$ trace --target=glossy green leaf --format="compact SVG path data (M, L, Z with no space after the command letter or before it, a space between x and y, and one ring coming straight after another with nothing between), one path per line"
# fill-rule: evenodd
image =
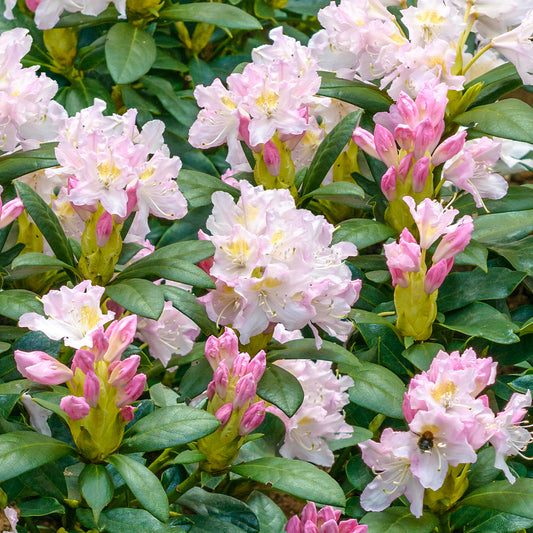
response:
M322 504L343 507L345 500L343 491L336 481L325 472L306 462L278 457L266 457L252 461L235 465L231 469L231 471L245 477L264 484L274 489L279 490L300 498Z
M260 533L279 533L283 532L287 520L283 512L274 502L271 498L258 491L253 491L246 501L247 505L252 509L259 521L260 529Z
M207 435L216 430L220 424L218 419L205 411L182 405L177 405L161 408L142 418L129 429L119 451L129 453L150 451L162 449L189 443Z
M198 363L190 367L183 376L179 389L182 396L191 399L206 391L209 383L213 378L213 371L207 360L203 357L197 361Z
M107 461L114 466L137 499L141 505L158 519L165 522L169 519L169 505L167 496L159 480L150 470L140 463L125 455L115 454L107 458Z
M111 112L115 110L114 104L110 94L107 90L98 80L90 78L83 78L76 81L66 89L65 108L71 117L83 109L93 105L96 97L105 101L107 105L107 111Z
M514 268L520 271L526 272L529 276L533 276L533 236L529 236L522 239L504 244L496 244L490 245L490 248L509 261Z
M520 186L510 185L505 196L497 200L484 199L485 206L491 214L515 211L519 211L531 209L533 202L533 188L526 184ZM475 201L471 194L458 198L454 203L454 208L459 209L461 214L470 214L477 213L484 216L485 210L483 207L479 208L475 205Z
M485 272L488 271L487 263L488 253L487 247L473 240L472 239L468 246L460 253L455 256L454 264L459 265L470 265L477 266Z
M359 110L351 113L342 119L321 143L308 169L303 182L301 193L304 196L318 188L339 155L350 140L354 130L363 112Z
M17 269L21 267L37 267L41 272L45 272L53 270L60 270L65 269L76 273L76 270L70 265L54 257L45 254L33 252L29 252L21 255L14 259L12 266L13 269Z
M350 437L332 440L327 443L330 450L335 451L348 447L352 447L373 437L373 433L365 428L356 426L352 426L353 431Z
M27 379L20 380L15 380L0 384L0 395L17 395L19 396L29 389L34 385L34 382Z
M481 133L518 141L533 143L533 108L525 102L516 99L510 98L485 105L475 107L456 117L454 121L459 124L465 126L469 126L474 125L475 130Z
M159 319L164 307L164 300L163 293L159 285L143 279L126 279L119 283L105 287L107 296L126 309L134 314L155 320Z
M340 223L336 229L333 236L333 243L337 243L343 241L351 242L356 245L359 250L384 241L389 238L395 236L394 230L385 224L369 219L349 219Z
M530 519L494 510L484 510L474 507L464 506L454 513L452 518L452 522L454 529L458 529L466 533L514 533L520 530L524 530L533 526L533 519Z
M373 313L360 309L352 309L348 316L351 321L357 326L361 324L373 324L387 327L391 330L401 339L401 336L398 331L394 324L395 323L390 322L385 318L375 313Z
M118 16L118 13L114 6L110 6L97 16L89 15L85 15L81 13L64 13L61 17L59 21L54 27L58 28L71 27L81 28L88 27L105 23L112 23L116 21Z
M354 183L348 182L334 182L315 189L300 199L302 200L312 198L326 200L346 205L358 207L361 201L360 198L364 197L364 193L363 189Z
M23 517L46 516L54 513L65 514L65 508L56 499L49 497L41 498L24 501L19 503L20 516Z
M269 365L266 369L257 387L257 393L259 397L273 404L283 411L289 417L293 416L302 404L304 397L304 392L298 380L294 375L282 368L275 365Z
M55 155L55 149L57 143L42 144L38 149L27 151L21 151L0 157L0 184L4 185L19 177L38 170L55 166L58 164Z
M38 299L38 295L30 291L19 289L13 289L0 292L0 315L6 316L14 320L18 320L23 313L33 312L44 315L43 303Z
M204 22L228 28L250 30L263 28L258 20L241 9L227 4L221 4L205 2L197 2L193 4L175 4L160 11L159 15L162 20L198 22Z
M134 26L124 22L120 22L111 27L107 34L107 38L105 46L105 53L107 66L110 74L114 81L119 84L127 84L135 81L149 71L156 58L156 45L152 36L138 26Z
M441 344L429 342L422 342L424 343L414 344L404 351L402 352L402 356L411 362L417 369L424 371L428 370L433 359L440 350L444 350L444 348Z
M527 518L533 519L533 479L527 478L520 478L512 485L507 481L494 481L484 486L477 489L463 498L460 502L464 505L502 511Z
M193 523L188 533L211 533L215 532L220 533L246 533L246 531L231 523L223 520L217 517L198 515L189 515L188 520Z
M518 342L519 338L515 333L519 329L517 325L513 324L508 317L487 304L479 302L475 302L459 310L447 314L445 322L441 326L447 329L460 332L469 336L478 336L502 344L510 344Z
M477 217L474 221L474 231L471 237L481 243L489 244L502 243L509 243L526 236L533 230L533 210L527 210L514 212L489 214Z
M107 504L112 500L114 492L114 487L112 479L104 466L100 464L87 464L82 471L78 481L81 493L93 511L95 522L98 522L100 514Z
M522 83L515 66L511 63L504 63L469 82L465 86L465 90L479 82L483 82L483 87L474 101L474 105L481 105L493 102L501 96L520 87Z
M382 533L432 533L438 524L438 518L430 513L426 512L419 518L414 517L408 508L404 507L390 507L378 513L367 513L359 522L359 523L368 525L369 531L374 531Z
M194 487L178 499L179 504L193 510L200 515L214 517L233 524L248 533L259 533L259 523L256 516L248 505L239 500L224 494L218 494L205 491L199 487Z
M202 461L206 459L206 457L203 453L198 450L185 450L177 455L171 462L171 464L186 464L197 463Z
M70 265L74 265L73 253L62 228L56 216L48 205L41 199L39 195L35 192L27 184L17 181L14 185L28 212L50 246L58 259Z
M0 470L0 482L10 479L42 465L56 460L69 454L74 453L74 449L65 443L38 433L29 431L17 431L0 435L0 463L2 467Z
M387 94L379 90L375 85L363 82L346 80L338 78L334 73L321 72L322 83L318 94L324 96L335 98L352 104L362 108L368 113L372 114L382 111L388 111L390 106L393 102Z
M235 198L239 197L239 191L235 188L223 182L220 178L201 172L186 169L182 169L179 174L178 181L180 189L186 198L191 207L199 207L211 204L211 197L214 192L219 191L227 192Z
M448 275L439 289L439 296L437 302L439 312L447 312L464 306L478 300L491 300L505 298L511 294L521 281L525 278L526 274L514 271L504 268L497 267L489 269L487 274L478 269L468 272L456 272Z

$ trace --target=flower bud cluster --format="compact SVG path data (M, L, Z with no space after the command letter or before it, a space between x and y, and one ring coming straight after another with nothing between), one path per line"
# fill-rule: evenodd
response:
M388 507L393 500L404 494L411 503L411 512L417 517L421 516L425 489L436 491L442 488L447 475L457 476L453 467L477 462L476 451L487 443L493 444L496 452L495 467L502 470L510 482L514 483L515 479L505 461L506 457L522 453L533 440L529 431L522 425L531 403L531 393L514 393L503 411L495 415L489 407L488 397L480 394L485 387L495 382L497 363L490 358L478 358L470 347L462 354L439 351L427 372L416 375L411 381L404 399L403 411L410 430L402 432L386 428L383 432L379 443L370 440L360 444L363 460L378 475L365 489L361 497L361 506L368 511L380 511ZM457 484L453 495L446 494L452 505L460 498L468 484L463 480L460 491Z
M214 372L213 380L209 384L207 391L208 403L207 410L220 420L221 425L216 432L199 440L198 447L206 457L203 469L214 472L223 470L233 462L246 436L259 426L265 418L265 404L262 400L256 401L257 386L266 368L266 353L262 350L252 358L246 353L239 353L237 334L232 330L225 327L225 332L218 338L212 336L207 340L205 348L206 357Z
M301 513L301 518L296 515L292 516L286 525L285 530L286 533L367 533L369 527L365 525L359 525L357 519L350 519L339 522L341 511L333 509L331 506L325 506L317 512L314 502L309 502L303 509Z
M353 244L342 242L331 246L333 227L321 216L316 216L306 210L296 208L293 198L287 190L265 190L241 181L241 197L236 203L230 194L218 191L213 194L213 214L207 219L207 228L213 236L201 234L203 238L211 240L216 248L213 262L209 272L216 281L216 288L200 299L205 306L210 319L238 330L241 342L246 345L254 335L261 334L277 323L281 323L289 330L302 329L306 324L319 326L330 335L345 340L351 329L351 324L343 320L358 297L361 286L361 280L351 281L350 269L342 262L349 256L355 256L358 252ZM319 344L318 333L314 330Z

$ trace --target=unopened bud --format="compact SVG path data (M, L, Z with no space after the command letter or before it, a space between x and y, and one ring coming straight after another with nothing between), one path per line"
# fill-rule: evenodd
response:
M79 420L86 417L89 413L90 409L89 405L84 397L79 397L70 395L62 398L60 402L60 408L73 420Z
M233 404L231 403L227 403L223 405L223 406L219 408L215 414L216 418L218 418L221 424L222 425L226 424L231 416L231 415L233 411Z
M85 377L84 386L84 396L86 400L90 407L94 407L98 404L98 400L100 392L100 382L98 378L94 372L90 371Z
M233 403L234 407L238 409L242 408L245 405L250 402L252 402L255 396L257 388L257 383L253 375L250 373L240 378L235 387L235 391Z
M241 420L239 428L239 434L243 436L247 435L260 426L264 419L266 410L264 401L260 401L250 406L245 412Z

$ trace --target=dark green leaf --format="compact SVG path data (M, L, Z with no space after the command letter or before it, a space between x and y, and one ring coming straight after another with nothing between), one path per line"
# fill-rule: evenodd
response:
M401 341L401 336L398 331L394 324L385 319L385 318L374 313L359 309L352 309L348 316L354 323L357 326L361 324L373 324L377 325L384 326L392 330L398 337Z
M253 491L246 502L258 518L261 533L282 533L287 520L283 512L269 497L258 491Z
M74 452L73 448L62 442L44 435L30 431L17 431L0 435L0 463L2 467L0 470L0 482L7 480L47 463L54 461L69 454Z
M334 182L315 189L300 199L313 198L327 200L351 206L358 207L360 204L360 198L364 197L364 193L363 189L354 183L346 182Z
M418 344L414 344L403 352L402 351L402 356L409 360L414 366L420 370L424 371L428 370L433 359L440 350L444 350L444 346L436 343L425 342Z
M173 5L160 11L159 15L162 20L200 22L204 22L220 26L229 28L250 30L255 29L261 29L261 24L253 17L241 9L230 5L205 2L197 2L192 4Z
M358 522L368 525L370 531L375 531L381 533L431 533L438 524L438 517L426 512L418 519L414 517L408 508L402 507L391 507L378 513L368 513Z
M244 533L246 531L233 524L216 517L199 515L189 515L188 520L192 522L192 526L189 530L189 533L210 533L214 532L221 533Z
M151 319L155 320L159 319L164 307L164 300L163 293L160 286L143 279L126 279L119 283L105 287L107 296L132 313Z
M343 491L336 481L325 472L306 462L278 457L267 457L236 465L231 468L233 472L269 486L276 490L280 490L296 497L322 504L343 507L345 500Z
M505 63L489 71L464 85L466 89L482 81L483 87L474 101L474 105L480 105L494 102L500 96L520 87L522 83L515 66L511 63Z
M182 405L163 407L142 418L129 429L123 442L120 451L129 453L150 451L177 446L194 441L211 433L216 430L220 423L216 418L205 411Z
M108 32L105 47L105 52L106 60L109 72L115 82L119 84L127 84L135 81L149 71L156 58L156 45L152 36L141 28L124 22L121 22L114 25Z
M483 510L473 507L465 506L455 512L452 518L453 527L466 533L514 533L520 530L524 530L533 526L533 520L518 516L494 510Z
M515 268L520 271L526 272L529 276L533 276L533 236L529 236L520 240L503 244L491 245L490 248L505 258Z
M23 202L26 209L50 246L58 259L70 265L74 266L73 253L62 228L56 216L50 208L30 186L20 182L16 182L15 186L19 195Z
M367 429L361 427L353 426L353 432L350 437L328 441L328 446L330 450L335 451L348 447L352 447L361 442L363 442L373 437L373 433Z
M314 190L317 189L341 152L350 140L357 123L362 113L361 109L351 113L342 119L326 137L319 147L309 167L303 182L301 194L304 196Z
M19 177L41 169L57 166L57 161L55 157L55 149L57 143L42 144L38 149L27 151L21 151L0 157L0 184L4 185Z
M110 23L115 22L118 16L118 13L114 6L111 6L97 16L89 15L85 15L81 13L64 13L57 24L54 26L57 28L71 27L76 26L78 29L95 25L99 25L105 23Z
M179 186L191 207L199 207L211 204L211 197L214 192L219 191L227 192L235 198L239 196L239 191L235 188L223 182L220 178L197 171L182 169L179 174L178 181Z
M140 463L133 459L125 455L116 454L107 458L107 461L114 466L137 499L142 506L160 520L166 522L169 517L169 505L167 496L159 480L150 470Z
M44 498L34 499L22 502L19 504L20 516L23 517L44 516L55 513L61 514L65 514L65 508L55 499L50 497Z
M100 513L111 500L113 498L114 490L113 482L109 474L104 466L99 464L86 464L80 476L78 481L81 493L93 511L95 522L98 522Z
M201 358L198 363L190 367L186 372L181 381L179 389L180 393L185 397L191 399L206 391L209 383L213 378L213 371L206 358Z
M290 417L294 415L301 405L304 398L304 392L298 380L294 375L282 368L275 365L269 365L265 371L258 385L257 394L263 399L275 405L283 411L286 415Z
M501 243L509 243L526 236L533 230L533 210L527 210L515 212L490 214L477 217L474 221L474 231L472 234L472 238L482 243L488 244Z
M43 305L35 293L21 289L13 289L0 292L0 315L6 316L14 320L18 320L22 314L30 312L35 312L39 314L44 315Z
M74 82L71 86L67 88L65 103L65 107L70 116L72 116L83 109L93 105L96 97L106 102L108 111L114 111L114 105L110 94L107 90L98 80L90 78L82 78Z
M172 461L171 464L186 464L197 463L202 461L206 459L204 454L198 450L185 450L177 455Z
M33 252L26 253L19 256L13 261L12 268L15 269L22 267L32 266L40 268L42 272L65 269L73 272L77 272L72 266L54 257L48 256L49 255Z
M342 222L336 229L333 236L333 243L337 243L343 241L351 242L356 245L358 249L362 249L385 240L390 237L395 237L395 232L390 227L382 223L368 219L350 219Z
M483 245L473 240L471 241L464 251L456 255L454 260L454 264L459 265L472 265L477 266L487 273L487 267L488 249Z

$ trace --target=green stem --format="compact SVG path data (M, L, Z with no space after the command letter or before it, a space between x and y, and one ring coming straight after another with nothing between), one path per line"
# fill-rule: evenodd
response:
M167 448L150 464L149 469L150 470L154 473L158 472L168 461L169 457L171 453L171 448Z
M490 49L491 49L493 45L491 41L489 44L488 44L476 53L464 68L462 72L463 76L475 62L482 55Z
M194 472L185 480L179 485L173 493L169 494L169 501L172 502L176 501L179 497L195 486L201 479L201 471L199 467L195 472Z

